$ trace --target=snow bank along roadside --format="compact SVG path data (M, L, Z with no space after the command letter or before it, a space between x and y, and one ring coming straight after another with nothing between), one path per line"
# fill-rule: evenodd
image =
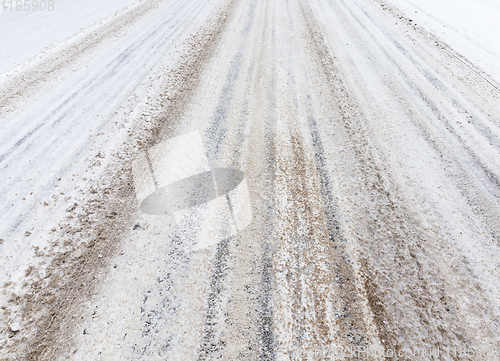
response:
M0 82L6 72L11 75L37 63L43 58L61 49L72 41L79 38L105 23L136 6L144 0L117 0L105 1L93 0L84 2L72 0L55 0L53 4L53 10L15 10L16 4L13 4L13 9L8 8L3 11L3 3L0 7L0 58Z
M403 11L406 16L441 38L457 51L468 58L472 62L483 69L500 83L500 21L500 3L492 0L443 0L439 1L429 0L391 0L390 2Z

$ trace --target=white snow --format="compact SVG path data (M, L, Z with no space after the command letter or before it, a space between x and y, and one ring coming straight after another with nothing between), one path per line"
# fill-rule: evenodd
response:
M78 1L74 0L54 0L54 7L52 11L47 10L43 11L39 10L17 11L14 0L10 11L10 2L6 4L7 8L3 9L3 4L0 5L0 74L5 72L54 47L91 26L111 16L121 9L132 4L138 0L109 0L105 1L97 0Z
M500 1L491 0L389 0L392 4L396 5L410 18L445 41L457 51L468 58L472 62L480 67L500 82Z

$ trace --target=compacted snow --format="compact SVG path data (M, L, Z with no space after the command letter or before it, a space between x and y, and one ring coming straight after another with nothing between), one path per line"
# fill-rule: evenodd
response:
M52 13L0 13L0 66L0 360L317 360L324 356L329 360L500 360L500 107L498 26L493 19L500 7L489 1L337 0L155 0L76 3L60 0Z

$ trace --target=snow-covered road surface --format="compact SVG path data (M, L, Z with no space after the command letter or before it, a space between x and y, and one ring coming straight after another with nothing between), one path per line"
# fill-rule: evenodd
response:
M137 3L17 72L2 78L0 151L1 325L0 355L7 360L213 360L313 360L323 354L327 360L500 360L500 89L497 80L385 0L169 0L150 0Z
M80 37L98 23L109 21L121 11L126 11L125 6L137 5L134 0L109 0L104 2L99 0L88 0L84 2L72 0L42 0L33 4L28 1L26 8L30 7L32 11L19 11L19 4L8 0L0 6L0 57L0 74L15 69L19 71L25 66L45 55L67 45L71 38Z

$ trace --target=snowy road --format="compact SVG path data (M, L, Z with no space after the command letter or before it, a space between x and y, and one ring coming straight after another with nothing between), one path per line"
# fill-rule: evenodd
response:
M350 360L500 360L500 89L499 82L384 0L192 0L150 0L137 3L1 79L0 187L0 286L0 357L7 360L257 360Z

